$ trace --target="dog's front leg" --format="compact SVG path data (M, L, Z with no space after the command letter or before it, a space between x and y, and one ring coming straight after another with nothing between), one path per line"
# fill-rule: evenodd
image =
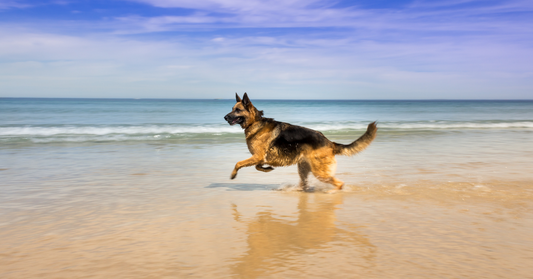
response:
M259 157L254 156L250 158L242 161L239 161L235 166L230 178L233 179L237 176L237 174L238 170L244 167L248 167L250 166L259 164L261 162L261 158Z
M263 167L263 163L261 163L256 165L256 169L259 171L265 172L269 172L273 170L274 170L274 168L270 166L266 167Z

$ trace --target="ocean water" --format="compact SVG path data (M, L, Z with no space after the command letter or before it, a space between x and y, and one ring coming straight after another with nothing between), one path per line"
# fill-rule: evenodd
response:
M174 143L185 142L189 139L211 141L240 138L242 132L239 128L228 126L222 118L229 110L233 104L234 100L165 100L121 99L0 99L0 140L3 145L13 146L43 143L64 143L75 142L87 144L96 144L114 142L147 142ZM303 100L283 101L258 100L253 103L266 112L265 116L312 128L333 136L342 135L351 136L365 129L367 124L372 121L379 121L381 132L385 134L425 134L468 131L485 131L528 132L533 129L533 102L529 101L309 101Z
M242 168L234 181L228 178L236 162L250 157L241 127L228 125L222 118L231 110L235 100L69 99L32 99L0 98L0 278L111 277L126 278L222 278L344 278L354 276L369 278L424 278L438 276L445 278L528 278L533 272L530 262L533 253L533 101L383 101L251 100L268 117L318 130L337 143L349 143L363 134L369 122L378 121L378 136L368 149L353 157L338 157L337 177L346 183L343 191L330 195L324 193L330 187L311 179L312 192L295 192L298 179L296 167L277 168L271 173L258 172L253 168Z

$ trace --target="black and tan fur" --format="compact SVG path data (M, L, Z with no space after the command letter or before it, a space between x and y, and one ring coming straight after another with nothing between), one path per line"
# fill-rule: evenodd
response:
M245 131L245 135L248 148L253 156L237 163L231 175L231 179L235 178L239 169L255 165L257 170L265 172L273 171L272 167L287 166L297 164L301 181L300 186L303 190L307 189L307 179L310 172L320 181L331 184L335 187L333 191L342 189L344 183L334 177L336 166L335 155L341 155L352 156L368 147L376 136L377 127L375 122L369 124L366 131L360 138L348 145L340 144L330 141L320 132L307 128L286 123L263 117L263 112L256 109L251 102L246 93L242 99L236 94L236 103L231 111L224 118L230 125L239 124Z

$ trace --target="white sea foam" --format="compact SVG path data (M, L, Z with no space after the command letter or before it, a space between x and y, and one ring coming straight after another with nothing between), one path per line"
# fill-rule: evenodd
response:
M0 127L0 136L43 136L66 135L105 135L118 134L127 135L150 134L156 135L159 134L194 134L227 133L242 133L242 130L236 127L200 126L162 126L149 125L145 126L96 126L88 127L70 126L48 127Z
M62 136L93 136L116 135L132 136L137 135L149 135L152 137L158 137L165 138L165 135L204 134L239 134L244 132L237 126L232 126L211 124L209 125L164 125L112 126L108 125L90 126L18 126L0 127L0 137L39 137ZM424 122L384 122L378 123L379 129L404 131L415 130L476 129L533 129L533 121L499 122L470 122L426 121ZM343 123L337 124L295 123L320 131L328 132L358 130L365 130L368 123Z
M431 130L454 129L533 129L533 121L502 122L458 122L436 121L428 121L426 122L378 122L378 127L393 130ZM311 128L322 131L331 131L351 129L357 130L366 129L367 123L363 124L357 123L359 124L323 125L325 124L307 126Z

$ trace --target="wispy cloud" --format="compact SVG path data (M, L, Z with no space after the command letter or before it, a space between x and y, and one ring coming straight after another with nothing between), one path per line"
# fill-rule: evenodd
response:
M376 38L386 38L386 32L404 32L400 36L408 35L412 32L431 32L433 36L441 36L448 32L463 34L475 32L502 33L518 33L529 32L533 27L533 20L519 17L523 14L533 12L533 5L525 1L507 1L489 5L484 1L461 1L415 2L402 8L364 9L357 6L336 8L330 2L322 1L227 1L221 0L211 1L139 0L142 2L159 7L190 9L190 14L175 16L171 15L151 16L130 15L116 18L116 31L120 33L143 33L176 31L194 29L274 28L344 28L363 32L367 30L374 33ZM514 13L518 13L518 17Z
M254 13L259 13L267 11L272 11L281 12L289 10L314 9L322 9L333 5L335 2L319 0L310 1L292 0L288 1L276 0L207 0L203 1L185 0L138 0L137 2L147 3L154 6L168 8L187 8L191 9L216 10L221 12Z
M25 8L30 7L33 5L27 4L21 1L11 0L0 0L0 10L4 9L17 8Z
M330 1L194 1L140 0L135 2L159 8L156 13L116 12L97 18L37 19L30 21L7 21L0 24L0 87L2 94L17 95L53 94L64 96L92 92L93 96L140 97L184 97L193 92L199 97L221 97L221 92L252 91L261 97L320 98L499 98L508 97L523 98L533 90L533 40L529 36L533 28L532 5L525 1L508 1L502 2L470 1L412 2L400 7L340 6Z

